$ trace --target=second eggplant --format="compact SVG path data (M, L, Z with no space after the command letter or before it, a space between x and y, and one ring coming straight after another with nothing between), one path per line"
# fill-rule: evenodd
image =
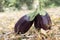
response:
M40 30L41 28L45 30L51 29L51 23L52 25L51 20L49 15L46 11L45 15L40 15L40 13L37 13L39 14L35 17L34 21L34 25L36 29Z

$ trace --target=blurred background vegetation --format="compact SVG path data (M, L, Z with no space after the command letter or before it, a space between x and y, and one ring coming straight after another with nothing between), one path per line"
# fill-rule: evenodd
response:
M29 10L33 9L33 2L34 2L34 0L0 0L0 12L3 12L4 11L4 8L14 8L13 10L18 9L19 10L21 9L22 6L26 4L26 5ZM44 0L44 2L43 2L44 4L43 5L44 5L44 7L46 7L47 8L48 7L49 8L49 7L56 7L56 6L60 6L60 0ZM43 0L42 0L43 1Z

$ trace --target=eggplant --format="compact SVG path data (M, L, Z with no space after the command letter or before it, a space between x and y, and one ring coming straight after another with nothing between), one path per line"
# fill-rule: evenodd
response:
M34 21L30 21L28 16L26 15L25 15L20 19L19 20L15 25L15 33L19 34L21 31L21 34L23 34L28 31L31 26L32 26L33 22Z
M42 14L38 13L34 20L34 25L37 30L40 30L41 28L45 30L51 29L51 23L52 25L51 20L49 15L46 11L44 15L40 15Z
M33 13L27 14L20 18L15 25L14 30L16 34L21 34L19 33L23 34L27 32L29 30L33 23L33 21L36 15L35 13L37 12L35 10Z

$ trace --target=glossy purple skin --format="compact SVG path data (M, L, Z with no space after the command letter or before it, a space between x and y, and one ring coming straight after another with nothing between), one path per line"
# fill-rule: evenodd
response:
M34 25L36 29L40 30L41 28L45 30L51 29L51 23L52 25L50 17L47 12L45 16L43 16L39 14L35 17L34 21ZM45 26L48 25L50 26Z
M25 16L21 17L15 25L14 29L15 33L19 34L19 33L23 34L27 32L29 30L33 23L33 21L30 21L28 16L27 15L23 15Z

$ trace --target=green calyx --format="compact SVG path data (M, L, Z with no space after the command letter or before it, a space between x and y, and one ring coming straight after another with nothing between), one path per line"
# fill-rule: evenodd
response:
M45 11L40 11L40 13L39 14L43 16L47 14L46 13Z
M38 14L42 15L42 16L46 15L46 12L44 10L36 9L35 11L28 14L26 15L30 17L30 21L34 20L34 19L37 15Z
M38 14L42 15L42 16L46 15L46 11L42 10L38 10Z
M46 15L46 13L43 9L43 6L44 2L45 1L39 0L39 4L38 8L34 11L26 15L30 17L30 21L34 20L34 19L37 15L38 14L42 15L42 16Z
M35 11L28 14L26 15L30 17L30 21L34 20L34 19L37 14L37 8Z

